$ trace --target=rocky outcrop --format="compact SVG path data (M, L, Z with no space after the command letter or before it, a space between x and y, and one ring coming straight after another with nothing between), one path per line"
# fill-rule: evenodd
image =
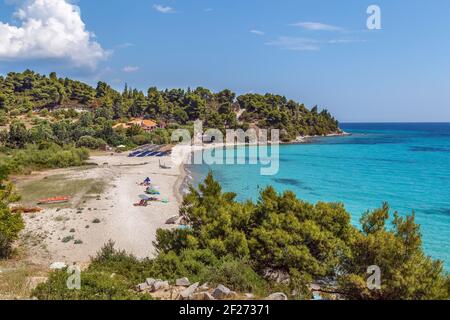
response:
M169 282L167 281L162 281L158 280L154 282L151 288L151 292L154 292L162 290L166 290L170 288Z
M237 293L222 285L220 285L212 292L212 296L216 299L220 300L227 299L231 299L236 297L237 295Z
M223 285L212 288L206 283L201 286L199 282L191 284L188 278L181 278L176 280L174 285L170 285L168 281L164 281L159 279L148 278L145 282L136 286L136 291L144 293L150 293L154 298L164 300L202 301L223 300L253 300L257 299L254 294L251 293L239 294L235 292ZM288 297L284 293L278 292L268 296L265 300L288 300Z
M211 301L216 300L212 295L211 293L207 292L198 292L200 293L196 293L191 296L192 299L190 300L201 301Z
M191 285L189 279L187 278L181 278L176 280L176 286L182 286L186 287Z
M255 299L255 295L250 293L247 293L244 295L247 300L251 300Z
M55 270L61 270L67 268L67 266L65 262L55 262L50 265L50 269Z
M139 284L136 286L136 290L140 292L154 292L162 290L166 290L170 288L169 282L158 279L149 278L143 283Z
M136 290L139 292L143 292L148 291L150 290L150 286L146 283L141 283L136 286Z
M200 291L208 291L210 289L207 283L204 284L197 289Z
M178 224L179 220L181 220L181 218L178 214L177 216L174 216L168 219L166 222L167 225L173 225Z
M192 297L193 295L196 291L199 285L199 283L196 283L190 286L182 292L180 294L178 298L178 300L192 300Z
M286 294L280 292L278 293L274 293L268 296L265 300L270 300L274 301L279 300L288 300L288 296L287 298Z

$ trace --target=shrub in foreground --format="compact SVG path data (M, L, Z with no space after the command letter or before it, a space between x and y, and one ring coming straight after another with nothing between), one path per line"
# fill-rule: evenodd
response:
M12 252L12 244L18 239L20 231L24 228L24 222L20 213L13 214L9 207L9 203L19 200L19 195L15 193L14 186L10 183L4 183L4 181L7 177L8 172L6 168L0 166L0 259L9 257Z
M70 275L64 270L52 272L47 282L43 284L38 285L36 289L33 291L32 296L42 300L148 300L152 298L148 295L138 294L131 290L126 279L120 276L109 273L95 272L81 272L81 283L80 290L72 290L67 287L67 282Z

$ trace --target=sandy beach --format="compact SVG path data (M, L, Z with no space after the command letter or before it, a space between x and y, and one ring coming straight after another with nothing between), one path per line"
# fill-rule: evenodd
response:
M91 156L88 161L91 165L85 167L53 170L35 173L30 177L19 177L16 181L19 191L25 198L22 204L26 206L34 206L38 200L46 197L67 195L72 197L69 204L61 206L39 206L44 210L38 213L24 215L26 226L21 238L21 245L28 253L27 259L33 263L48 265L54 262L88 264L91 258L110 240L114 241L117 249L125 250L139 258L153 257L155 253L153 242L156 237L156 231L161 228L173 228L175 225L166 225L167 220L178 215L182 199L181 190L186 178L184 164L192 152L232 146L222 143L214 143L201 146L183 147L175 147L172 156L158 158L150 157L128 157L128 153L116 154L106 154ZM146 187L140 185L147 176L160 193L157 199L165 201L151 202L148 207L133 206L142 199L148 197L145 193ZM39 193L45 188L49 189L48 193ZM171 168L165 169L160 167L160 163Z
M182 198L179 191L184 178L184 170L182 165L173 165L170 157L156 158L130 158L125 154L92 156L88 162L98 164L87 168L76 168L61 170L55 170L39 173L33 179L38 183L54 176L60 177L68 182L96 181L105 185L101 194L91 194L85 193L74 195L69 206L61 208L41 206L44 210L35 214L25 214L26 228L22 236L22 244L31 248L29 259L35 263L43 264L55 262L75 263L82 264L88 263L104 244L110 240L116 242L116 248L123 249L139 258L152 257L155 253L152 243L155 239L157 229L174 227L165 224L167 220L177 214ZM148 207L137 207L133 205L145 196L145 186L139 185L146 177L150 177L154 186L160 191L161 195L157 197L161 200L168 200L168 203L158 202L151 202ZM158 162L171 167L171 169L161 169Z
M27 254L27 260L32 263L42 265L49 265L54 262L75 263L86 266L92 257L110 240L114 241L117 249L125 250L139 258L152 258L155 254L153 243L156 238L156 231L161 228L173 228L177 226L165 224L167 220L178 215L182 199L181 189L186 177L184 166L185 161L193 152L207 149L224 147L224 144L210 144L188 148L177 148L173 151L175 155L158 158L148 157L128 157L129 153L117 154L106 154L91 156L88 161L91 165L85 167L53 170L35 173L29 177L17 177L16 181L19 191L26 198L18 204L26 206L35 206L37 201L41 198L68 195L72 197L69 204L61 206L39 206L44 210L38 213L24 214L26 226L21 237L20 245ZM157 198L168 202L151 202L148 207L133 206L143 198L149 197L145 193L146 187L140 185L147 176L160 193ZM47 194L39 192L46 188L50 189ZM160 168L160 163L171 168L167 169Z

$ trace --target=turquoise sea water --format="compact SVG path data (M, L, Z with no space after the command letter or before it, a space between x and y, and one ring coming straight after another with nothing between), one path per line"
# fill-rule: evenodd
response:
M344 137L318 138L307 144L280 146L280 170L276 176L260 176L260 166L250 165L197 165L188 167L195 181L200 181L211 169L225 190L236 192L240 200L257 198L259 189L267 185L272 185L279 191L292 190L302 199L312 202L322 201L335 202L343 202L352 216L353 223L357 226L361 214L367 210L380 207L383 202L388 201L392 209L404 214L416 212L417 222L421 224L425 249L428 254L445 262L446 270L450 270L450 124L342 124L341 128L353 135Z

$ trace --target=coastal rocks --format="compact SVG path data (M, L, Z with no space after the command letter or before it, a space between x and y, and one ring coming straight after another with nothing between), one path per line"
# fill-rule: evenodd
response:
M238 293L228 288L223 285L219 285L215 288L211 287L206 283L202 285L198 282L191 285L188 278L185 277L177 279L171 286L168 281L164 281L159 279L149 278L143 283L136 286L136 291L143 293L150 293L153 298L163 300L172 300L174 299L182 301L203 301L226 300L252 300L259 299L252 293ZM277 292L270 295L263 300L288 300L287 295L281 292Z
M179 294L178 300L191 300L192 298L192 296L196 291L199 286L199 283L196 283L192 285Z
M145 282L149 287L153 286L153 284L158 280L151 278L147 278Z
M219 300L223 299L232 298L236 296L237 294L233 291L232 291L228 288L222 285L220 285L213 291L212 295L214 298Z
M139 292L142 292L150 290L150 286L146 283L141 283L136 286L136 290Z
M154 282L151 288L151 292L153 292L161 290L165 290L170 288L169 282L167 281L161 281L159 280Z
M168 281L164 281L151 278L146 279L146 282L136 285L136 290L140 292L154 292L162 290L166 290L170 288L169 282Z
M166 223L168 225L173 225L177 224L177 222L182 218L178 215L176 216L174 216L167 220Z
M67 267L66 263L62 262L55 262L50 265L50 269L55 270L61 270L67 268Z
M277 292L279 293L274 293L270 295L266 298L264 299L267 300L275 301L282 300L288 300L288 298L285 293Z
M268 279L276 282L282 284L289 284L290 280L290 277L288 273L286 272L281 271L277 270L267 269L264 272L264 277Z
M186 278L177 279L176 282L176 286L182 286L187 287L191 285L189 279L185 277Z
M255 295L250 293L247 293L244 295L247 300L251 300L255 299Z
M206 283L204 284L197 289L200 291L208 291L209 289L208 283Z
M200 292L192 295L190 300L199 301L211 301L216 300L212 295L211 293L207 292Z

